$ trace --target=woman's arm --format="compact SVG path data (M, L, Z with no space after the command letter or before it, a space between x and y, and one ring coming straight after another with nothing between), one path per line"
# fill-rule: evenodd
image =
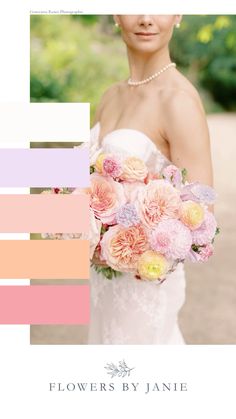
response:
M181 168L186 168L188 181L198 181L213 187L213 174L209 132L207 123L205 113L200 100L197 96L191 94L185 91L177 91L172 97L166 106L165 113L165 135L170 147L170 154L172 162L177 166ZM212 206L208 209L213 210Z

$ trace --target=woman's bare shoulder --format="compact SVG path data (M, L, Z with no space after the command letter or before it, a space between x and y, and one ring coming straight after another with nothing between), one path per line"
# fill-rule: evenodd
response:
M107 89L106 89L101 98L100 104L104 104L108 101L109 101L117 95L122 89L123 82L117 82L112 85Z
M162 104L164 111L179 111L181 110L187 112L193 109L197 110L202 113L204 113L202 102L198 91L194 85L181 73L177 70L174 75L170 81L169 85L162 89L161 94Z
M162 93L162 125L164 136L170 144L173 138L176 144L179 136L182 142L191 143L196 134L198 144L200 136L203 141L208 140L209 135L206 116L204 108L199 94L197 90L188 79L178 72L175 78L171 80L170 84Z

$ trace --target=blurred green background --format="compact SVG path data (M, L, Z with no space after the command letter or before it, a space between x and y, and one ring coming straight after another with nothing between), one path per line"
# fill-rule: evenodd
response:
M119 32L115 27L112 15L31 15L31 102L91 102L91 120L93 120L94 113L101 96L108 87L115 82L125 79L129 76L126 49ZM175 29L170 47L172 60L176 62L181 71L190 79L198 89L202 97L207 113L236 110L236 15L223 16L205 15L190 16L184 16L179 29Z

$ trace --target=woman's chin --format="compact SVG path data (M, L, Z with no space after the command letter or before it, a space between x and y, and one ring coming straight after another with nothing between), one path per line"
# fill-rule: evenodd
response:
M157 52L160 48L160 46L154 45L153 44L153 43L149 41L150 42L139 42L132 46L132 49L136 51L136 52L145 53L151 54Z

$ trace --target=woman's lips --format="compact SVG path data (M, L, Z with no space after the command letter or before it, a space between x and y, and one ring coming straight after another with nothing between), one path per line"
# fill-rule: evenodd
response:
M156 33L151 33L139 32L134 34L140 37L146 38L155 36L156 35L158 34Z

